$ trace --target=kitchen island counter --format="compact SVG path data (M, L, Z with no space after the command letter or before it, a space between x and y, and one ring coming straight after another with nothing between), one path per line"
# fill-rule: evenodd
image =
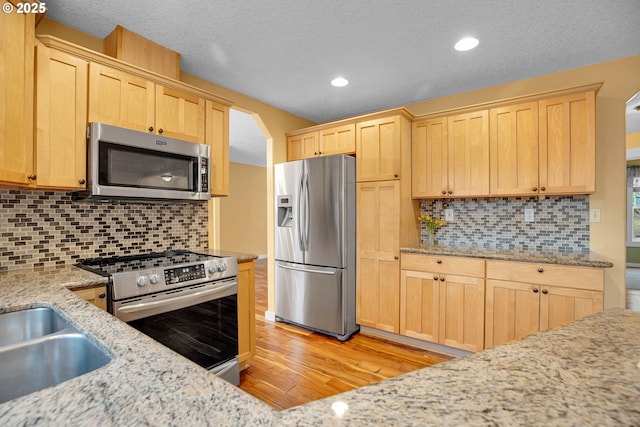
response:
M71 271L76 267L67 267L45 272L0 274L0 311L37 306L54 306L111 351L114 359L104 367L51 388L0 404L0 425L46 424L67 425L275 425L359 425L564 424L590 425L617 424L630 425L640 423L640 409L637 404L640 394L640 314L618 309L609 310L576 322L566 327L531 336L517 343L502 346L410 373L359 389L279 412L174 353L139 332L60 287L67 280L92 281L92 273ZM344 415L338 416L332 408L344 408Z

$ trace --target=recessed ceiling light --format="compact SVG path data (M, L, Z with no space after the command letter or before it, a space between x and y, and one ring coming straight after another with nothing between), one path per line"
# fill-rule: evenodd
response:
M479 45L479 40L472 37L465 37L456 43L454 47L457 51L466 51L470 50L474 48Z
M336 87L341 87L345 86L349 84L349 81L346 79L342 77L337 77L331 81L331 84Z

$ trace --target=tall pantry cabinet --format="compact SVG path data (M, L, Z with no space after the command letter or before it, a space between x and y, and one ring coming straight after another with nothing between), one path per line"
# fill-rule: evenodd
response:
M405 109L396 109L356 123L357 198L356 297L356 322L360 325L399 334L400 306L400 247L419 244L419 225L417 220L418 210L411 198L411 116Z

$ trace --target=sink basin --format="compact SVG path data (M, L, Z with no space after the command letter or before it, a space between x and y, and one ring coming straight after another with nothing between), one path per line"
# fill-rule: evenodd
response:
M8 401L45 388L50 387L100 368L111 360L111 356L66 320L54 310L49 308L35 308L0 315L0 403Z
M0 346L8 345L26 341L54 333L67 328L71 328L75 331L78 331L73 327L54 310L50 308L45 307L22 310L8 313L0 314Z

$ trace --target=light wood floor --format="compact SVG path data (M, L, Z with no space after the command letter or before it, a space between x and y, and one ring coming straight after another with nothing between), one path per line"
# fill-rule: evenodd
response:
M361 334L355 334L351 339L344 343L327 336L279 322L264 321L264 313L267 308L267 285L266 260L256 260L256 356L250 361L250 366L241 372L240 388L278 409L285 409L356 388L448 360L451 357L401 345Z

